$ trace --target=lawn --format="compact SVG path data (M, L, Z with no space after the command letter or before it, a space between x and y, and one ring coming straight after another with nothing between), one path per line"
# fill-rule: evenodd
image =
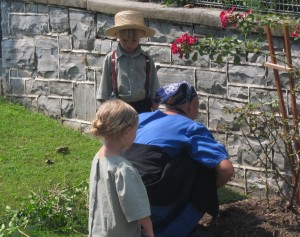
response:
M9 205L14 208L18 208L24 197L30 194L30 191L39 192L59 183L65 185L71 185L88 180L90 167L92 158L99 148L100 141L85 135L80 134L80 132L65 127L58 121L50 118L38 113L32 112L17 104L9 103L0 97L0 215L2 214L6 205ZM59 153L55 150L60 146L68 147L69 151L67 154Z

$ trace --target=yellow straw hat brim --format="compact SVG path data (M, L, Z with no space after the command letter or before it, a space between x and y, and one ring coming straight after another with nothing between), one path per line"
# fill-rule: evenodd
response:
M104 31L105 35L113 37L117 37L117 35L118 31L128 29L133 29L140 30L145 33L139 37L150 37L154 35L155 34L155 30L145 25L143 16L140 12L132 11L124 11L117 13L115 16L115 26L112 27Z
M142 30L144 33L145 34L140 37L150 37L156 34L155 30L149 27L137 25L131 24L129 25L125 25L112 27L108 29L104 32L106 36L117 37L117 32L121 30L128 29L133 29Z

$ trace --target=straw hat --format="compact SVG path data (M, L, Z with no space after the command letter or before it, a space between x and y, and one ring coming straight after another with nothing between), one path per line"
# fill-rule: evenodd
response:
M143 15L139 12L133 11L122 11L118 13L114 16L115 22L115 26L110 28L105 31L105 35L113 37L117 37L117 32L121 30L128 29L136 29L144 31L144 35L141 37L149 37L154 35L155 34L155 30L149 27L145 26L144 19Z

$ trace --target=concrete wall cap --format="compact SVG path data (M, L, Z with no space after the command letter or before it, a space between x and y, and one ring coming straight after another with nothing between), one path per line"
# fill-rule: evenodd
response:
M134 10L142 12L146 19L161 20L176 22L181 23L196 24L200 24L206 26L221 27L221 22L219 18L219 14L222 9L206 8L197 7L193 8L171 7L160 4L148 2L135 2L128 0L23 0L23 2L31 3L50 4L63 6L80 8L95 12L104 13L114 15L119 11L128 10Z

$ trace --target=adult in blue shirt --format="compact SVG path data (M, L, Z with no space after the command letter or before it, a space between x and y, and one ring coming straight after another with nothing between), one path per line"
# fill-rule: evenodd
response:
M185 81L178 83L173 83L160 88L156 92L156 97L159 103L165 105L165 111L146 112L139 115L139 126L134 144L125 152L125 156L129 159L138 170L146 187L151 207L151 215L154 231L156 237L188 237L205 236L197 230L198 223L206 212L214 217L217 215L219 206L217 194L217 189L227 183L235 172L232 164L228 159L228 154L224 146L215 140L210 131L202 124L194 121L198 115L199 101L195 88Z

